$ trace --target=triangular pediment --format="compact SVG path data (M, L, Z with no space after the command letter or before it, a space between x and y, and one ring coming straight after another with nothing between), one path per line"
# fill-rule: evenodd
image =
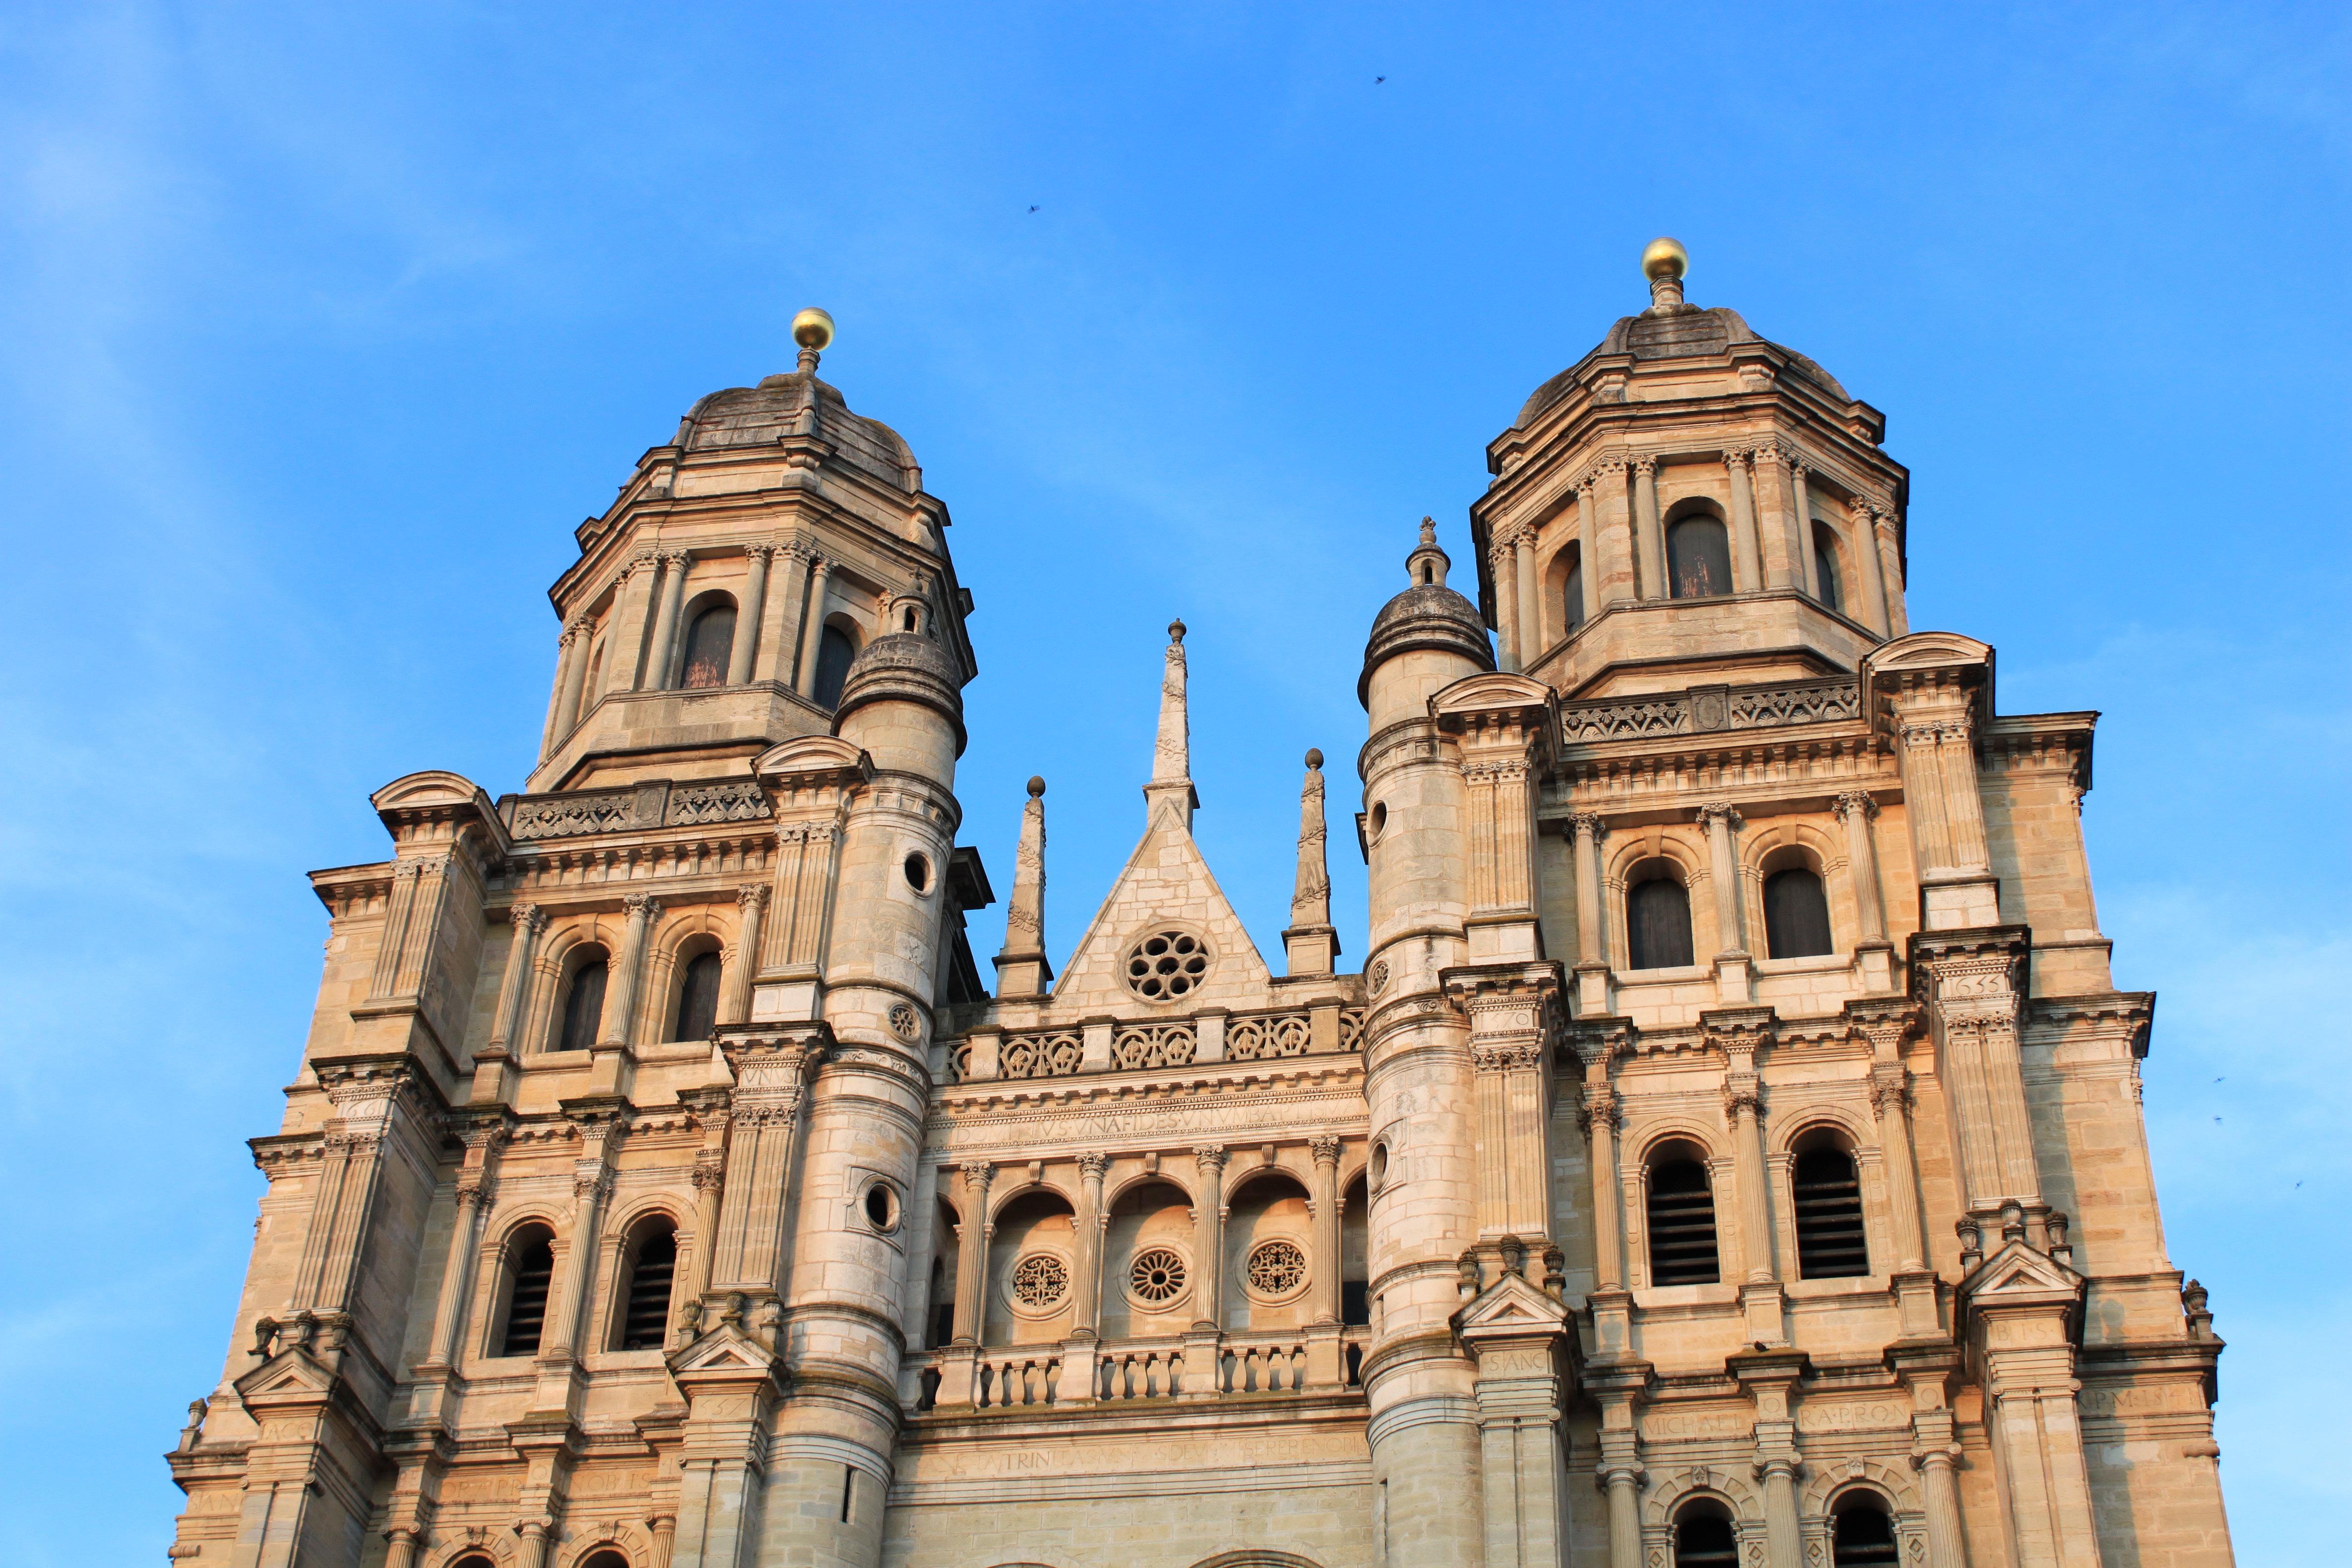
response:
M1179 1019L1202 1007L1248 1008L1266 1005L1271 974L1183 821L1183 811L1169 799L1154 800L1154 816L1062 972L1052 992L1053 1005L1133 1017L1142 1009ZM1162 931L1181 932L1207 945L1208 965L1180 994L1160 1003L1140 995L1128 984L1126 963L1136 944Z
M804 735L787 740L763 752L751 765L755 777L772 782L812 780L833 782L864 782L872 778L872 761L859 747L830 735Z
M1507 1273L1454 1316L1456 1333L1467 1342L1486 1338L1557 1332L1564 1328L1567 1317L1566 1306L1519 1275Z
M236 1379L232 1386L247 1405L270 1405L284 1402L308 1402L327 1396L335 1384L335 1374L299 1348L290 1348L271 1357L268 1362Z
M774 1355L732 1324L724 1324L703 1335L671 1359L672 1371L681 1376L698 1373L753 1373L764 1374L773 1367Z
M2002 1300L2041 1299L2053 1296L2078 1297L2085 1286L2082 1275L2020 1241L2011 1241L1978 1266L1959 1286L1963 1298L1978 1305L1994 1304Z

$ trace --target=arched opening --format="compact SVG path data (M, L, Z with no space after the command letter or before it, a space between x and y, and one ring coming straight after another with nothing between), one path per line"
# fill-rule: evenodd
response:
M677 1259L675 1224L667 1215L654 1215L635 1226L625 1246L621 1274L623 1283L611 1348L623 1351L662 1349L666 1342Z
M1893 1521L1882 1499L1871 1492L1855 1489L1841 1496L1834 1506L1832 1520L1832 1568L1889 1568L1899 1562Z
M1629 969L1641 970L1686 966L1694 963L1689 896L1673 862L1655 857L1634 867L1626 895Z
M694 616L687 636L680 681L681 689L718 689L728 684L730 661L738 616L732 602L721 600L709 605Z
M1341 1259L1340 1318L1343 1325L1368 1326L1370 1322L1369 1282L1369 1207L1367 1181L1360 1174L1349 1187L1343 1200L1340 1228Z
M1702 512L1678 519L1667 531L1669 592L1674 598L1696 598L1728 595L1733 589L1727 531L1720 520Z
M983 1343L994 1345L1052 1343L1069 1336L1077 1293L1075 1215L1069 1204L1057 1194L1039 1189L1016 1197L997 1215L991 1244Z
M578 1568L630 1568L626 1555L615 1549L604 1549L595 1552L580 1564Z
M813 691L813 699L819 706L830 710L838 706L849 669L857 651L856 641L851 633L838 625L829 624L824 627L820 637Z
M594 644L590 657L586 677L582 685L576 709L570 718L574 723L593 706L602 689L604 665L605 655L605 639L599 637Z
M477 1552L467 1554L449 1564L447 1568L498 1568L495 1560L486 1554Z
M698 952L687 961L680 976L670 1038L676 1042L709 1039L715 1028L722 974L722 955L716 948Z
M1792 1193L1801 1278L1808 1279L1860 1278L1871 1272L1857 1163L1839 1134L1824 1130L1804 1141L1793 1161Z
M937 1349L947 1346L953 1339L958 1263L960 1258L957 1231L961 1221L957 1210L943 1197L935 1205L926 1321L927 1348Z
M1767 870L1763 892L1768 956L1776 959L1826 955L1835 951L1825 890L1822 879L1808 864L1799 862Z
M1712 1499L1700 1497L1685 1505L1676 1517L1674 1534L1674 1568L1738 1568L1738 1542L1731 1519L1722 1504Z
M1328 1262L1311 1256L1312 1226L1306 1188L1286 1173L1268 1172L1248 1177L1233 1194L1223 1236L1224 1253L1223 1278L1231 1284L1224 1293L1223 1327L1241 1331L1287 1330L1302 1326L1312 1318L1311 1285L1315 1271Z
M1193 1320L1194 1273L1192 1252L1192 1227L1188 1196L1171 1183L1145 1182L1120 1194L1111 1207L1103 1252L1101 1324L1105 1338L1139 1338L1182 1333Z
M563 1050L587 1050L594 1045L601 1024L608 975L607 955L601 946L589 945L571 963L555 1047Z
M1666 1143L1653 1154L1648 1173L1646 1212L1652 1285L1667 1286L1717 1283L1719 1278L1717 1225L1710 1182L1702 1152L1685 1142Z
M534 1356L540 1349L553 1268L552 1231L542 1224L523 1226L509 1237L506 1242L499 1325L492 1341L499 1356Z
M1816 585L1816 597L1827 609L1843 613L1843 574L1836 532L1826 525L1816 521L1813 525Z

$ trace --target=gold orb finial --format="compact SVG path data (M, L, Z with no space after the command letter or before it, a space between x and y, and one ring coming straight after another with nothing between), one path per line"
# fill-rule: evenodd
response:
M1669 237L1661 237L1651 241L1641 255L1643 276L1651 279L1679 279L1685 275L1689 254L1680 242Z
M793 318L792 330L793 340L803 348L822 352L831 344L835 331L835 323L828 312L820 308L811 307L801 310Z

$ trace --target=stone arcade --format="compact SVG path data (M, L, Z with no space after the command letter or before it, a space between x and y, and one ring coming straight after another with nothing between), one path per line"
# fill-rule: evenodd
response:
M1489 448L1474 603L1426 522L1365 650L1359 842L1370 864L1370 931L1330 923L1321 755L1308 752L1283 973L1257 952L1192 838L1183 627L1172 626L1138 847L1057 974L1045 941L1045 784L1028 784L991 994L963 922L996 896L969 838L1011 831L1013 802L983 802L975 833L953 788L974 656L940 502L902 440L816 376L831 321L803 311L798 370L706 397L638 467L551 592L563 627L539 764L519 795L421 772L376 793L391 858L313 874L331 929L318 1009L280 1131L252 1144L269 1183L225 1371L169 1458L187 1500L172 1556L191 1568L929 1568L1993 1566L2205 1567L2231 1561L2210 1418L2221 1340L2164 1249L2137 1095L2154 997L2114 990L2079 831L2095 716L2002 713L1986 644L1906 624L1905 471L1882 451L1883 416L1728 310L1685 305L1678 246L1644 255L1654 303L1537 392Z

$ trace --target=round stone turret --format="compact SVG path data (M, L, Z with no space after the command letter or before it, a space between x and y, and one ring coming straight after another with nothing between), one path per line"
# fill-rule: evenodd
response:
M1469 600L1445 584L1450 559L1436 542L1433 521L1423 519L1419 542L1406 561L1411 585L1383 606L1371 624L1358 696L1371 715L1372 729L1419 711L1430 693L1465 676L1496 668L1480 613Z
M960 690L963 677L946 649L926 636L900 632L876 638L858 653L849 668L835 714L835 733L866 750L879 767L917 772L948 784L967 741Z

